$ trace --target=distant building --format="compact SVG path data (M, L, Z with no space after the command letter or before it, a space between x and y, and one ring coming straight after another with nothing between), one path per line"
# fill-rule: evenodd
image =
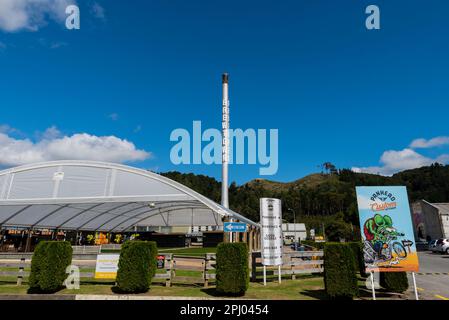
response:
M415 235L416 238L427 239L449 238L449 203L431 203L424 200L420 200L412 204L412 212Z
M284 223L283 225L282 223L282 228L284 240L292 239L301 240L306 240L307 236L307 234L306 227L304 223L295 223L297 224L289 223Z
M138 225L134 227L134 231L141 232L154 232L166 234L176 233L193 234L204 232L217 231L223 231L223 226L152 226Z

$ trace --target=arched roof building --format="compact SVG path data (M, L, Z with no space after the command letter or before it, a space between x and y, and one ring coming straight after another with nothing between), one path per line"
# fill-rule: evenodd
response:
M138 224L154 226L178 226L223 225L222 218L228 217L255 226L259 226L252 221L222 206L179 183L167 178L151 172L123 165L89 161L54 161L22 166L0 171L0 227L14 227L41 228L89 231L122 232Z

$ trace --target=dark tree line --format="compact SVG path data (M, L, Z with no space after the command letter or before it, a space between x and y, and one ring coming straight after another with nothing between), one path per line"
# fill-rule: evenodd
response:
M240 186L232 183L229 189L230 208L255 221L259 221L259 198L264 197L281 198L283 205L283 217L288 221L293 222L293 212L303 220L320 218L319 221L324 221L326 217L336 216L347 222L358 225L357 205L355 191L355 186L365 186L406 185L409 193L410 201L422 199L432 202L449 202L449 165L434 164L430 166L401 172L389 177L372 174L356 173L348 169L336 170L334 166L327 164L323 173L315 175L315 183L286 183L277 188L273 188L263 180L256 180ZM184 174L177 172L169 172L161 174L189 187L211 199L219 203L221 194L221 183L215 179L204 175Z

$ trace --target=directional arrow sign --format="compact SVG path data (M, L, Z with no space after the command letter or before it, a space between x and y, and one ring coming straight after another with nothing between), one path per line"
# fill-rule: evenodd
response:
M247 227L245 223L229 222L225 222L224 225L224 231L227 232L246 232Z

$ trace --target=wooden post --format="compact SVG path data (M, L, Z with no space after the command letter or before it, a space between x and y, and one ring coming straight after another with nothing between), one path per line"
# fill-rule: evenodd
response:
M251 255L251 260L252 258L251 265L251 279L254 283L256 281L257 277L257 272L256 263L257 257L256 259L256 254L254 251Z
M173 258L172 257L173 261L171 275L172 278L176 276L176 261L175 256L172 256Z
M261 237L260 232L260 231L259 228L256 232L256 236L257 234L256 239L257 239L256 242L257 240L256 244L256 248L257 250L261 250L261 246L260 239L261 241L260 235Z
M257 251L257 229L253 230L253 250L256 251Z
M226 243L232 242L230 240L230 233L225 231L224 228L224 223L223 225L223 242ZM226 218L227 219L224 219L223 223L230 221Z
M203 262L204 266L203 270L204 284L204 288L208 288L208 275L207 277L208 271L208 266L209 258L208 254L205 254L205 258Z
M23 252L29 252L31 247L32 230L30 228L28 231L28 234L26 242L25 251Z
M166 284L165 282L166 287L170 287L171 285L172 273L173 263L172 254L167 254L169 255L165 255L165 258L169 257L169 261L168 266L166 264L166 273L168 274L168 278L166 280Z
M253 238L253 231L252 226L249 232L249 252L252 253L254 251L253 244L254 243Z
M291 279L294 280L296 279L296 275L294 273L293 257L293 256L292 254L290 257L291 273Z
M23 285L22 284L24 271L25 263L25 257L22 257L21 260L21 262L19 266L19 270L17 280L17 286Z
M253 247L254 251L257 251L257 229L254 229L253 232Z
M253 266L252 265L252 254L253 250L252 245L252 236L251 238L252 227L250 226L249 232L247 234L248 253L248 259L249 265Z

